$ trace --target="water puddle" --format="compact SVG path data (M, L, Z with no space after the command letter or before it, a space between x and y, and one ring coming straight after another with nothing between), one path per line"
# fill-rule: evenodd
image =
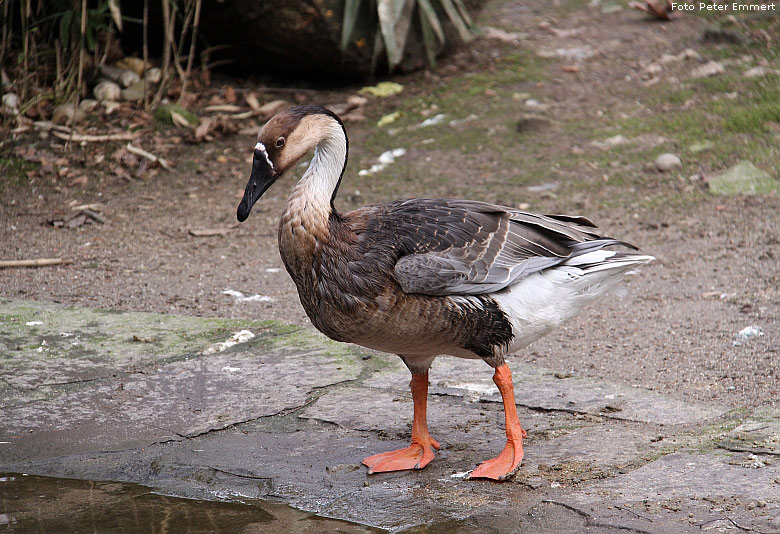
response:
M87 481L12 474L0 474L0 531L20 534L37 533L156 534L199 534L204 533L245 534L277 533L316 534L345 533L350 534L379 533L385 531L343 521L325 518L297 510L286 505L255 500L243 502L200 501L160 495L148 487L127 483Z

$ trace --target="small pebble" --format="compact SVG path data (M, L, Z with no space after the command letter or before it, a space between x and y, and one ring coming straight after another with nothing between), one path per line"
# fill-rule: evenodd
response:
M679 157L673 154L669 153L665 153L660 155L655 159L654 163L657 169L662 172L667 172L673 169L683 166Z
M93 91L95 98L99 101L118 101L121 95L121 89L119 85L110 81L100 81L95 87Z

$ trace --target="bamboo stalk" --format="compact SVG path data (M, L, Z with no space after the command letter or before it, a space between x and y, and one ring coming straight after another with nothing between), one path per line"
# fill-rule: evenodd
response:
M20 8L21 23L23 36L23 72L20 99L21 102L25 102L27 94L28 74L29 41L28 16L31 5L31 0L26 0L26 4Z
M146 67L148 64L149 49L148 51L148 27L149 5L149 0L144 0L143 19L143 55L144 69L145 69L143 77L144 103L144 109L149 110L149 104L148 83L146 77Z
M77 82L73 97L73 107L74 111L70 119L68 126L72 128L76 117L76 111L78 108L79 97L81 96L83 80L83 76L85 55L86 33L87 9L87 0L81 0L81 13L80 30L79 53L78 69L77 78ZM72 130L66 140L66 146L70 144L74 139L74 134Z
M156 106L161 100L164 93L167 89L170 76L170 65L172 44L170 39L171 33L169 30L171 16L169 0L161 0L162 13L163 19L163 32L164 36L163 49L163 60L161 70L161 82L153 99L152 106Z
M201 8L201 0L196 0L194 18L192 28L192 35L186 70L184 79L183 79L181 92L179 98L180 103L184 97L191 72L194 59L196 44L196 40L198 31Z
M10 32L11 24L9 19L10 5L13 0L6 0L3 4L3 20L4 22L2 30L2 42L0 45L0 65L4 65L4 61L7 44L10 40L11 36Z

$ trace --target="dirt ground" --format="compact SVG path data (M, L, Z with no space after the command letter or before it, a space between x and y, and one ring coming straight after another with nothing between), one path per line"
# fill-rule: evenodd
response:
M716 196L706 191L707 178L746 158L776 177L780 171L780 111L777 106L778 75L747 78L741 74L752 67L780 68L778 47L763 19L718 19L689 14L669 24L652 21L640 12L624 8L613 12L605 2L490 1L476 20L479 28L499 28L517 35L497 39L486 33L427 73L394 77L405 89L399 96L369 99L363 121L347 123L352 154L336 205L341 210L403 197L466 197L548 213L582 214L594 220L608 235L635 243L658 260L627 282L627 297L599 302L569 324L514 357L553 369L657 390L681 399L717 402L737 407L777 405L780 398L780 195ZM15 138L5 134L0 150L4 163L0 219L0 259L63 257L73 262L57 267L0 270L0 295L105 308L208 316L274 319L310 326L292 283L282 267L276 244L277 221L294 178L283 179L256 205L250 220L235 228L235 210L248 177L254 136L243 133L207 144L171 146L175 170L146 179L122 180L94 159L95 150L109 156L120 144L64 149L60 140L25 134ZM88 183L71 187L51 176L12 175L13 150L21 145L82 156ZM102 203L107 224L88 224L72 229L54 227L46 222L66 215L73 204ZM706 28L731 22L735 34L749 36L747 45L702 41ZM342 102L360 87L302 92L300 100L327 105ZM408 152L381 172L359 177L383 151L402 147ZM664 151L680 155L683 167L661 174L652 161ZM691 78L692 71L714 60L726 68L714 77ZM737 333L749 326L758 326L764 334L735 345ZM271 298L244 302L222 291L228 289ZM225 235L194 237L190 229L227 228ZM378 128L377 119L396 110L403 114L395 123ZM421 122L443 113L445 122L426 127ZM693 144L712 143L709 149L693 150ZM222 80L241 89L244 81Z

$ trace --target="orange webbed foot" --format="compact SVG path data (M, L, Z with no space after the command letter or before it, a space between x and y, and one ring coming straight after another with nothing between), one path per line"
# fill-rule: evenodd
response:
M528 434L520 427L507 442L501 453L496 457L483 462L467 476L468 479L481 478L485 478L500 481L510 478L519 468L524 454L522 440Z
M483 462L467 476L468 479L481 478L485 478L500 481L506 480L514 474L519 467L522 460L523 454L522 446L519 447L519 451L513 446L508 443L500 454L496 457Z
M363 459L362 463L369 468L368 474L415 469L422 469L434 459L433 449L440 450L440 445L430 437L430 444L426 445L413 442L410 446L406 448L373 455Z

